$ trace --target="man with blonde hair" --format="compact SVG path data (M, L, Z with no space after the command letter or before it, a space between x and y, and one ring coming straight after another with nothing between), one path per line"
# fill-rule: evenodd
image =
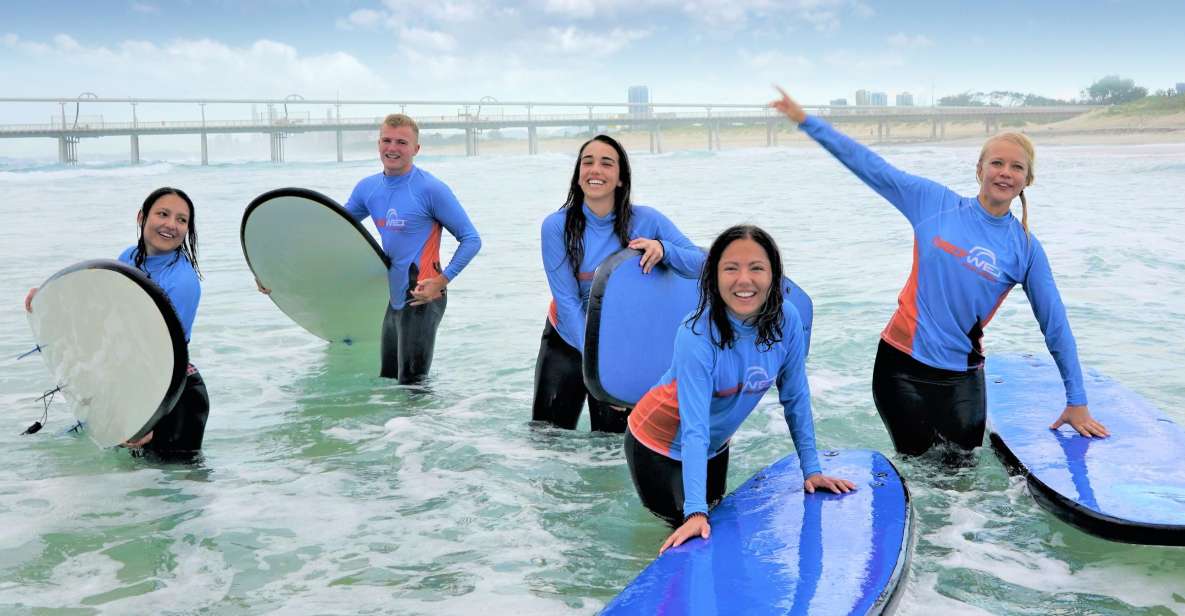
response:
M436 332L446 307L445 289L479 251L481 244L479 235L452 191L444 182L412 163L420 150L418 124L404 114L390 114L379 127L378 152L383 171L358 181L344 207L358 222L370 215L379 232L383 248L392 263L389 270L390 302L383 324L381 348L382 358L381 377L396 378L401 383L416 383L425 377L432 362ZM446 268L441 268L439 252L442 229L446 229L460 243Z

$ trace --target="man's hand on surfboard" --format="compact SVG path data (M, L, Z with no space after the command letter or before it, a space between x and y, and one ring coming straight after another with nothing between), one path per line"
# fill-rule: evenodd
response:
M1087 437L1105 437L1110 436L1109 431L1099 422L1092 417L1086 405L1068 405L1056 421L1049 428L1055 430L1064 424L1069 424L1081 435Z

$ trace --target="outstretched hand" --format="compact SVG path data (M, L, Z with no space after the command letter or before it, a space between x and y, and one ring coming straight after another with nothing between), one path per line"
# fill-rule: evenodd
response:
M827 489L834 493L847 493L856 490L856 485L852 482L845 479L826 476L821 473L817 473L812 475L804 480L804 490L809 493L813 493L818 489Z
M702 515L694 515L688 519L677 529L669 536L661 547L659 553L661 556L667 549L680 546L688 540L697 536L703 539L708 539L711 530L707 517Z
M781 98L770 101L769 106L786 116L788 119L796 124L800 124L806 120L806 114L804 109L779 86L774 86L781 95Z
M1105 437L1110 436L1109 431L1099 422L1092 417L1086 405L1068 405L1055 422L1049 428L1055 430L1061 426L1068 423L1081 435L1087 437Z

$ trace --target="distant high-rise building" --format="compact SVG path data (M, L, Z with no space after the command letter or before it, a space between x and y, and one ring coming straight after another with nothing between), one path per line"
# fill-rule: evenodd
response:
M630 86L628 90L629 114L634 117L649 117L651 114L650 101L648 86Z
M887 94L883 92L871 92L869 95L869 104L873 106L887 106Z
M1176 90L1178 95L1185 95L1185 83L1176 83Z
M832 106L845 106L848 104L846 98L838 98L836 99L832 99L829 104Z
M870 104L869 91L861 89L856 91L855 96L855 104L858 106L867 106Z
M903 92L897 94L895 98L895 102L896 106L914 106L914 99L912 94L908 92Z

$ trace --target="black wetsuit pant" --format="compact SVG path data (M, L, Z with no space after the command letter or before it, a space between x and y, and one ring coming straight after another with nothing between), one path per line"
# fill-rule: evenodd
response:
M986 418L986 403L983 367L961 371L949 371L928 366L881 340L875 360L872 386L875 405L897 451L907 455L921 455L937 443L948 442L968 451L982 444Z
M655 515L675 528L683 523L683 506L685 498L683 487L682 463L655 452L641 443L627 429L625 437L624 451L631 477L643 505ZM727 470L729 458L729 448L726 444L724 449L708 460L706 501L709 507L715 506L722 498L726 489Z
M596 431L623 433L627 425L628 412L614 410L610 405L591 397L583 381L582 353L567 343L549 321L545 323L536 364L532 418L536 421L548 421L561 428L575 429L586 398L589 404L591 430Z
M159 420L152 430L153 436L151 441L143 446L143 453L161 458L182 460L196 456L201 450L204 434L209 412L209 400L204 381L197 369L190 366L182 394L171 410Z
M383 324L381 343L381 377L397 379L400 384L413 384L422 381L429 371L433 357L437 330L447 307L447 295L443 295L440 299L416 306L405 303L403 309L395 310L389 305ZM415 288L417 268L413 265L409 277L409 292L405 300L411 302L410 289Z

